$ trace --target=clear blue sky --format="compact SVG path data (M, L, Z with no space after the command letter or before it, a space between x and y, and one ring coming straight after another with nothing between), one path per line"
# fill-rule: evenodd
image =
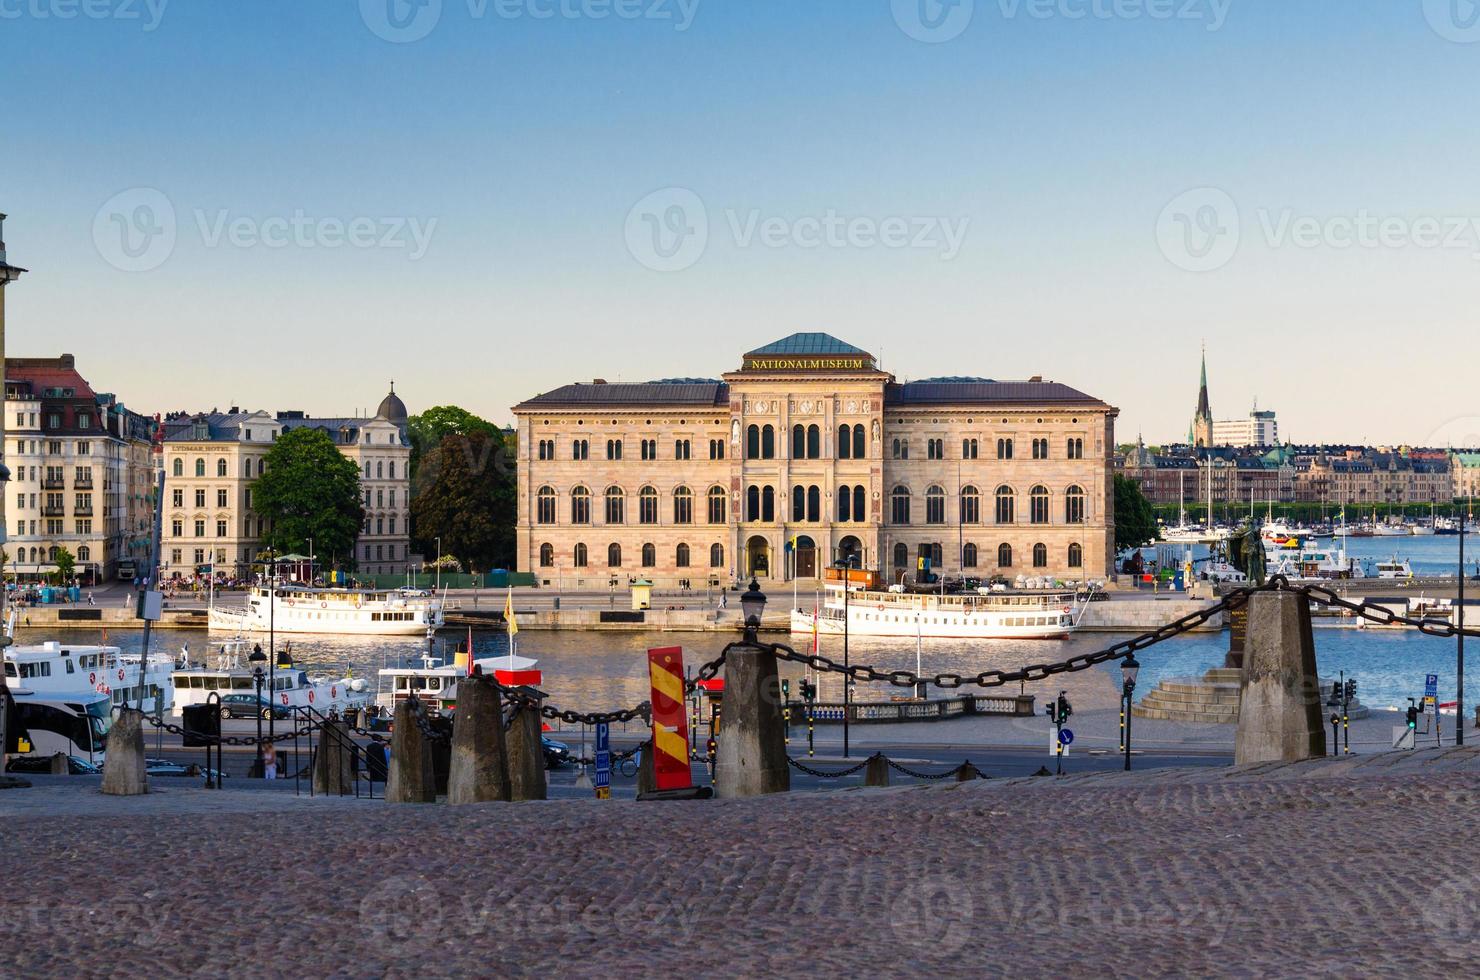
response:
M718 375L750 348L797 330L825 330L873 351L901 378L953 374L1060 379L1122 406L1121 437L1182 435L1194 405L1199 343L1208 341L1214 414L1232 418L1258 398L1297 440L1480 441L1480 329L1480 186L1473 96L1480 70L1480 31L1451 0L973 0L951 9L930 0L566 0L486 0L323 0L92 0L91 17L65 0L0 0L0 197L11 261L34 271L9 291L12 354L75 353L86 377L144 411L241 405L338 414L376 405L392 376L412 410L450 401L503 421L515 401L574 379ZM670 256L645 244L696 218L709 224L702 248ZM328 247L357 218L377 245ZM895 218L923 248L878 243ZM831 214L861 230L850 239L816 234ZM173 210L173 236L138 237L165 219ZM297 217L306 232L277 237Z

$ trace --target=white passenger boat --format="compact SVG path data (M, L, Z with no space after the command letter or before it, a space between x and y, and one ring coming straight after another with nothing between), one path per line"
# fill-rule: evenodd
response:
M172 706L174 695L172 680L173 659L168 655L154 654L144 663L140 654L124 654L115 646L68 645L53 640L37 645L15 645L4 649L4 676L8 687L33 691L40 697L54 699L94 693L110 696L114 708L140 707L151 716Z
M254 586L248 592L245 608L228 608L212 603L209 613L209 625L212 630L235 633L263 632L374 635L420 635L443 624L442 602L438 597L401 590L358 590L334 588L319 588L279 584L275 591L266 586Z
M1411 564L1406 560L1395 557L1390 560L1380 561L1376 564L1377 578L1384 579L1403 580L1412 579L1414 575Z
M415 694L432 713L453 711L456 706L458 681L468 674L465 654L459 653L452 664L428 654L420 657L418 666L385 667L379 670L379 686L375 704L386 713L393 713L396 705ZM538 685L541 677L536 669L537 660L520 656L504 656L476 659L475 664L484 674L494 676L505 686Z
M1065 638L1075 630L1088 602L1079 600L1073 590L1010 590L955 594L880 592L855 587L847 592L846 605L847 632L860 636L947 638L1051 639ZM824 603L817 611L799 608L791 610L791 631L804 633L817 632L836 636L844 633L845 605L843 586L839 583L825 583Z
M277 668L270 670L262 663L264 677L261 696L280 717L295 708L311 708L326 714L332 709L340 712L368 705L373 700L366 680L348 675L341 677L312 676L292 663L291 656L279 651ZM180 659L173 672L176 715L183 707L207 702L213 692L224 698L233 694L255 696L257 689L250 656L256 643L250 638L237 637L217 645L215 653L203 663L192 662L188 648L182 649Z

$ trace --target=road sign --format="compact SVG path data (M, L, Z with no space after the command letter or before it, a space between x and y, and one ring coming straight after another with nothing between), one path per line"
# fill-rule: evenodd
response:
M595 727L595 767L594 786L598 799L610 799L611 759L608 723L598 723Z
M1435 674L1427 674L1425 684L1425 697L1436 699L1437 695L1437 690L1438 676Z
M1415 749L1415 731L1406 725L1400 726L1393 726L1393 749Z
M1059 731L1058 738L1061 743L1066 746L1072 744L1074 737L1072 730L1065 728Z
M1069 742L1060 738L1060 733L1054 729L1050 729L1048 733L1049 737L1049 755L1062 758L1069 755ZM1069 738L1072 739L1072 733Z

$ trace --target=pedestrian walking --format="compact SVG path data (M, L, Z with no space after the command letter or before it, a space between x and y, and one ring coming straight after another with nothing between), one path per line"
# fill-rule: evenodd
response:
M269 742L264 745L263 752L263 779L274 780L277 778L277 763L275 747L273 743Z
M93 592L89 591L87 598L88 604L90 606L95 606L96 604L95 598Z

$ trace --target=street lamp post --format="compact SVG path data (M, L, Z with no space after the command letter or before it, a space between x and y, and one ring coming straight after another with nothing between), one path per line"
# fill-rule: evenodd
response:
M437 548L437 557L435 567L436 585L434 590L440 592L440 577L441 555L441 540L439 536L435 539Z
M1457 624L1459 631L1457 635L1457 666L1456 745L1461 747L1464 743L1465 711L1464 694L1464 643L1465 611L1465 551L1466 519L1462 513L1459 522L1459 550L1457 603L1458 607Z
M850 722L849 717L851 709L851 674L847 672L850 666L849 651L849 603L850 583L849 570L857 563L857 556L851 553L842 558L834 568L843 572L844 617L843 654L845 672L843 680L844 693L843 730L843 758L850 758Z
M1131 768L1131 739L1132 699L1140 666L1133 653L1123 661L1121 667L1123 682L1122 692L1125 723L1124 754L1124 769L1129 772Z
M264 673L260 663L266 659L259 644L254 646L253 652L249 657L249 662L254 664L253 673L254 685L257 698L256 722L257 734L255 771L257 778L265 778L262 736L262 714Z

